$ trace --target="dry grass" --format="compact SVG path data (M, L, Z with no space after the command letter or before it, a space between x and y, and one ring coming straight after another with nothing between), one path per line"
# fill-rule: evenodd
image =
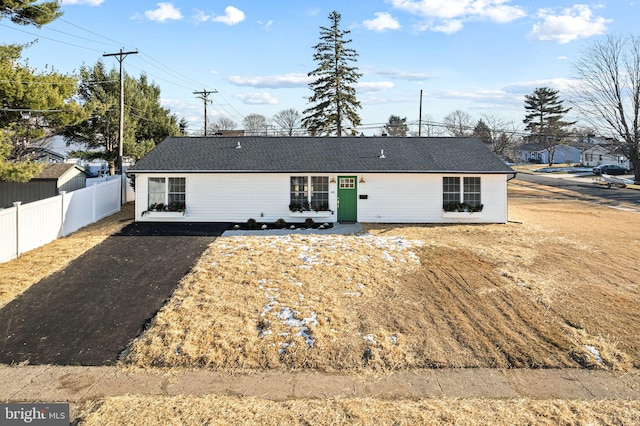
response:
M202 397L184 396L169 397L151 396L145 397L125 396L87 403L81 407L77 416L82 420L79 424L88 426L95 425L106 426L162 424L187 425L220 425L224 424L247 425L321 424L326 425L414 425L418 424L439 425L555 425L631 425L640 423L640 401L613 400L599 401L536 400L526 399L499 400L487 399L468 399L384 400L372 398L313 400L306 399L277 402L260 399L219 396L206 396Z
M132 346L126 365L204 367L221 369L314 368L363 372L429 366L562 366L625 369L640 366L640 306L638 297L640 233L639 214L574 201L561 194L510 185L510 220L508 225L412 226L367 226L367 237L218 238L146 331ZM82 425L205 424L295 424L570 425L584 424L603 425L640 424L640 400L580 401L516 399L509 400L436 398L423 400L363 398L303 399L280 402L230 396L153 396L117 396L81 403L75 416ZM132 215L126 208L122 213L0 266L0 306L40 279L56 271L124 225ZM586 348L587 344L599 351L603 365Z
M46 245L23 254L20 258L0 264L0 308L19 295L32 285L55 272L61 270L73 260L128 224L133 220L133 204L123 205L121 211L117 213L85 227L65 237L54 241Z
M579 367L625 369L640 367L640 307L638 300L640 237L639 214L573 201L555 193L555 199L538 197L528 189L511 187L511 224L501 225L417 226L368 225L364 236L229 237L216 239L154 320L150 329L134 343L124 363L141 367L204 367L214 369L314 368L329 371L380 371L432 367Z

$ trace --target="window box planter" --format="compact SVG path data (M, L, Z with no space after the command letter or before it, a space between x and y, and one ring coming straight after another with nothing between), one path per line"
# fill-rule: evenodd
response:
M443 211L443 216L444 218L459 219L474 219L482 217L482 212L461 212L447 211Z
M181 217L185 216L185 211L148 211L143 214L143 216L148 217L164 218Z
M291 211L289 215L291 217L296 218L294 217L301 218L313 218L330 217L334 214L333 211L328 210L326 211Z
M164 218L176 217L180 217L185 216L186 207L185 203L179 202L174 202L167 205L163 203L157 203L151 204L147 211L142 212L142 216Z

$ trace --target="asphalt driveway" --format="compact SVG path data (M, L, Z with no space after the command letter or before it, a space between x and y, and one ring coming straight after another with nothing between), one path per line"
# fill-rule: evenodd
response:
M181 279L191 268L209 244L228 228L228 224L212 223L174 224L147 223L133 223L76 259L64 269L40 281L0 310L0 363L10 364L113 365L131 340L139 335L172 293Z

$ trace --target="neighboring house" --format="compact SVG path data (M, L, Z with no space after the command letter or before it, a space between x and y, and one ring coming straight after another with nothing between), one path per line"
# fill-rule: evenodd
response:
M580 163L582 152L580 149L567 145L561 144L560 145L556 145L549 149L544 149L540 151L540 159L542 164L556 164L573 163L575 164Z
M83 168L73 163L54 163L46 165L43 170L28 182L23 183L13 182L6 182L0 181L0 207L11 207L15 201L21 201L23 204L59 195L61 191L65 191L69 192L86 187L86 174Z
M596 145L583 151L582 162L585 166L595 167L601 164L616 164L629 169L630 167L630 163L626 156L620 152L619 148L613 145Z
M32 146L25 148L24 155L25 157L37 162L46 163L58 163L65 162L66 158L65 154L45 147L39 146Z
M582 151L578 148L562 144L559 144L549 148L542 149L539 144L535 143L521 145L519 152L519 159L523 162L546 164L550 164L552 159L552 164L575 163L580 163L582 158Z
M199 137L168 137L126 172L135 177L136 221L244 222L251 218L261 222L274 222L279 219L299 224L309 217L318 222L356 222L405 223L472 222L507 223L507 181L516 174L477 138L423 138L359 137L325 138L299 137L253 137L231 138ZM484 207L480 213L456 212L443 212L443 205L453 202ZM158 206L171 206L171 211L156 211Z
M523 163L540 163L540 153L539 155L541 149L539 143L526 143L520 145L514 149L516 156L516 161Z

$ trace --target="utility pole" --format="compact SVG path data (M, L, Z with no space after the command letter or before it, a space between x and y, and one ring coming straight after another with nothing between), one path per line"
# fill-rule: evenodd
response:
M123 176L123 148L124 126L124 87L123 62L126 57L130 54L138 54L138 51L123 52L122 47L118 53L103 54L103 57L115 56L119 63L120 85L120 111L119 134L119 141L118 164L121 176ZM125 179L121 178L121 203L125 205L126 197Z
M422 100L423 92L421 88L420 93L419 112L419 122L418 137L421 137L422 123Z
M202 100L203 100L204 106L204 135L206 138L207 134L207 105L210 101L209 102L208 96L211 94L218 93L217 90L208 91L205 89L201 90L203 91L194 91L193 93L194 95L198 95L197 97Z

